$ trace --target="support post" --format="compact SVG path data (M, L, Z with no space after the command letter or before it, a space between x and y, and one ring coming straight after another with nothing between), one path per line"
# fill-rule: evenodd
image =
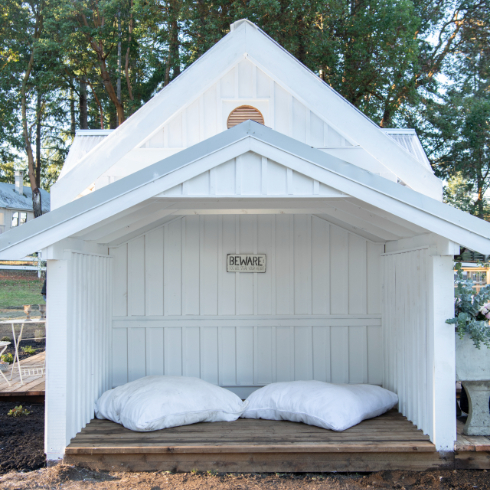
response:
M429 313L429 333L428 346L429 362L432 361L433 370L432 385L432 405L433 429L432 440L438 451L454 451L454 444L456 436L455 382L456 378L455 361L455 337L454 328L445 321L454 316L454 286L453 257L449 255L431 255L428 264L429 295L428 299Z
M47 287L46 360L45 438L45 451L49 466L62 460L67 441L67 348L68 308L68 282L69 276L68 272L69 264L68 260L47 260Z

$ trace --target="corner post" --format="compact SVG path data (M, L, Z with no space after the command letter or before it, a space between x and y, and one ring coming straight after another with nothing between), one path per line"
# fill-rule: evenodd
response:
M69 260L47 260L47 302L46 385L45 416L45 452L49 466L62 461L67 439L67 373L68 369L67 356L68 300Z
M432 365L432 408L433 428L432 439L438 451L454 451L454 443L456 439L456 421L455 388L456 373L455 366L455 335L454 328L445 321L454 315L454 300L453 255L430 255L428 263L428 291L429 319L428 360Z

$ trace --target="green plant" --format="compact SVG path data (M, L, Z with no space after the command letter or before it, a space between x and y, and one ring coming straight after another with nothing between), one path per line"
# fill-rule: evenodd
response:
M15 417L28 416L31 412L26 409L23 408L22 405L15 407L8 412L8 416Z
M217 475L217 471L213 469L212 470L208 470L207 473L210 476L215 476Z
M1 360L10 364L12 364L14 361L13 355L10 353L8 353L1 356Z
M477 349L480 349L482 343L490 349L490 329L488 320L490 319L490 285L483 287L477 293L473 288L473 281L464 279L461 267L461 263L456 263L455 268L457 275L455 283L455 317L447 320L446 323L455 325L458 334L462 339L467 333Z
M191 474L195 475L198 474L198 470L196 469L192 469L191 472Z
M7 336L5 336L1 338L1 341L6 342L11 342L11 338Z
M21 347L22 352L29 355L33 355L36 353L37 349L34 349L32 346L28 345L24 347Z

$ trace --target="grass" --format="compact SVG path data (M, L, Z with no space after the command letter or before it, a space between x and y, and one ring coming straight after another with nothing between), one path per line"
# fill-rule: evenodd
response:
M18 280L14 279L0 279L0 308L13 307L21 307L25 304L44 304L44 301L41 292L43 280L30 280L22 279Z

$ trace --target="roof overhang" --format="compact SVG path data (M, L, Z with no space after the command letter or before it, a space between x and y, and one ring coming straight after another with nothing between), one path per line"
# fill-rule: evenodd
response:
M206 213L247 213L304 212L314 214L374 241L386 242L418 235L433 233L456 243L485 254L490 253L490 224L470 215L320 151L254 122L248 121L152 165L0 236L0 258L16 258L45 248L67 238L74 237L108 245L116 245L179 216ZM200 197L168 194L167 191L248 152L252 152L310 178L334 190L333 196L249 196L237 195ZM114 232L114 239L108 241L107 236Z

